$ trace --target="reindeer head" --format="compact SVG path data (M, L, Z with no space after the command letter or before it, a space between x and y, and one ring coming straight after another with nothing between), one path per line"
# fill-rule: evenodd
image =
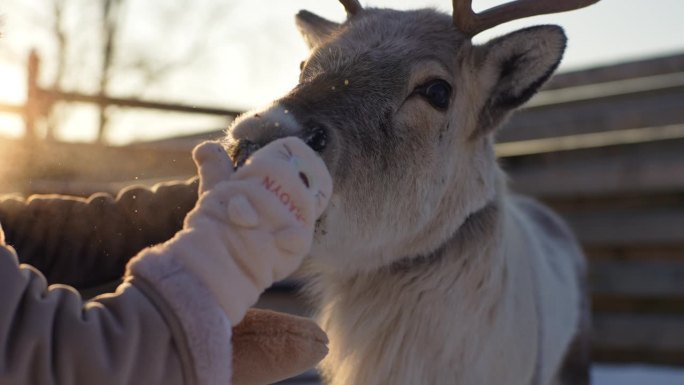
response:
M227 145L235 162L239 164L254 150L279 137L295 135L302 138L323 157L334 179L334 193L329 207L319 222L312 252L312 262L322 269L345 273L372 270L404 258L429 255L455 233L468 216L484 207L497 196L501 178L493 150L493 136L496 129L511 111L527 101L550 76L561 60L566 39L560 26L541 26L520 30L481 45L472 45L470 38L479 32L506 21L531 15L569 10L593 3L599 0L518 0L479 14L473 14L469 1L454 0L454 15L450 16L430 9L403 11L387 9L363 9L357 1L342 1L349 16L343 24L337 24L305 11L297 15L296 22L312 52L302 65L299 85L265 110L244 114L229 130Z

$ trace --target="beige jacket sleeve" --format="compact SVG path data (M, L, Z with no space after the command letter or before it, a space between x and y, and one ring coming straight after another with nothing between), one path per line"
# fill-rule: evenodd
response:
M0 244L0 385L19 384L123 385L140 384L230 384L231 372L230 325L225 315L198 281L171 261L161 266L154 266L154 273L131 277L114 292L84 303L76 291L66 286L58 285L48 287L43 276L31 267L19 264L14 249Z

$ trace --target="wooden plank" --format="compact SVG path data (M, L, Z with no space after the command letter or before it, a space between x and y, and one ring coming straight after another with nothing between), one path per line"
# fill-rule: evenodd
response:
M679 366L684 365L684 352L678 350L674 351L668 351L637 348L625 349L627 348L617 349L606 348L599 346L593 346L591 353L592 362L598 363L643 364L663 365L672 366Z
M622 362L639 362L683 365L684 359L684 315L622 314L614 314L596 313L593 320L593 359L599 361Z
M607 99L615 97L622 97L626 95L638 95L647 94L654 91L659 92L673 89L677 90L684 86L684 72L671 73L642 77L637 77L615 81L578 85L567 87L562 89L550 90L546 90L539 93L527 104L527 108L532 109L551 105L556 106L579 102L593 102L600 99Z
M594 295L616 295L640 297L669 297L678 296L684 298L684 253L681 260L675 261L626 261L604 260L591 260L589 273L590 286Z
M0 103L0 113L7 113L12 114L23 115L25 111L25 107L21 105L8 104L4 103Z
M653 246L607 247L585 247L584 251L591 263L595 261L604 261L606 260L615 262L648 261L654 262L667 261L679 261L684 260L684 245L675 245L673 246L659 245Z
M137 99L138 98L123 98L111 97L100 95L90 95L72 92L68 92L52 89L41 89L40 91L43 97L49 98L57 101L85 103L100 105L144 109L150 109L162 111L224 116L227 118L233 119L244 111L239 110L214 107L206 107L194 105L186 105L178 103L169 103Z
M640 77L652 76L684 71L684 54L678 54L632 61L567 72L558 73L545 85L544 89L555 89L590 84L600 83Z
M663 141L627 144L600 148L587 148L578 150L505 158L500 161L510 177L512 189L522 193L545 198L596 196L605 196L619 194L671 192L684 191L684 139L673 139Z
M563 151L567 151L633 144L656 142L667 140L684 139L684 123L666 126L648 127L606 132L602 132L547 138L501 143L496 146L496 154L500 157L511 157L542 154Z
M570 213L561 213L574 231L581 243L586 246L603 246L620 247L647 245L684 245L684 207L663 207L661 208L635 209L617 209L595 210L583 212L577 211Z
M585 133L611 131L632 128L676 124L684 122L684 87L675 87L666 89L657 89L646 92L616 95L599 99L578 99L572 102L546 105L535 107L528 107L516 113L500 132L497 137L499 142L506 142L573 135Z
M684 316L684 297L656 297L611 295L595 294L592 297L592 308L595 313L605 313L634 315L637 314L660 314L679 315Z

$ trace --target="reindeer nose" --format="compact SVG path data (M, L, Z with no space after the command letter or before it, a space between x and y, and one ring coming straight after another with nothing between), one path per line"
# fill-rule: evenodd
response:
M246 139L254 143L259 143L264 144L281 137L292 136L300 136L302 130L302 126L287 108L279 104L275 104L265 109L242 115L235 122L229 131L234 138L239 140Z
M236 145L231 152L233 162L234 166L238 168L242 166L249 157L262 146L257 143L252 142L249 140L244 139L238 141Z
M235 141L236 145L229 151L235 167L240 168L252 154L270 142L258 143L253 142L247 139L242 139ZM314 128L301 138L311 149L320 154L324 150L328 143L328 139L326 130L322 128ZM278 139L278 137L274 137L270 141Z
M236 167L240 167L258 149L275 140L284 137L295 136L301 139L315 151L321 153L326 147L328 143L328 131L321 125L317 123L302 125L289 109L281 104L276 104L266 109L256 112L246 114L237 119L229 131L234 140L234 144L230 153Z

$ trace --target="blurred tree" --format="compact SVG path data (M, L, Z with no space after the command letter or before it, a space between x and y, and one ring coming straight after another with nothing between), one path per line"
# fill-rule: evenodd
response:
M151 87L166 80L189 66L206 52L207 35L224 26L231 13L234 3L218 0L176 0L165 2L137 2L126 0L9 0L2 7L13 15L21 15L36 37L26 44L36 45L49 73L42 80L51 88L89 93L105 96L114 94L121 97L140 97ZM44 128L46 138L55 138L74 110L74 106L56 103L50 109ZM100 104L97 108L98 126L96 137L98 141L105 142L116 110Z
M54 0L52 6L53 16L52 33L56 47L56 65L55 75L52 82L51 87L55 89L61 89L64 87L67 62L67 54L68 32L66 27L64 14L65 10L65 0ZM48 140L53 140L56 129L61 122L66 120L69 110L62 105L53 105L48 114L46 122L46 130L45 135Z
M118 41L117 36L117 32L121 25L121 19L123 18L122 7L123 0L101 0L102 13L101 18L102 57L101 62L101 72L99 84L99 95L103 97L107 95L108 87L112 75L115 44ZM104 141L109 116L107 108L104 104L98 105L99 115L99 124L97 137L100 142Z

